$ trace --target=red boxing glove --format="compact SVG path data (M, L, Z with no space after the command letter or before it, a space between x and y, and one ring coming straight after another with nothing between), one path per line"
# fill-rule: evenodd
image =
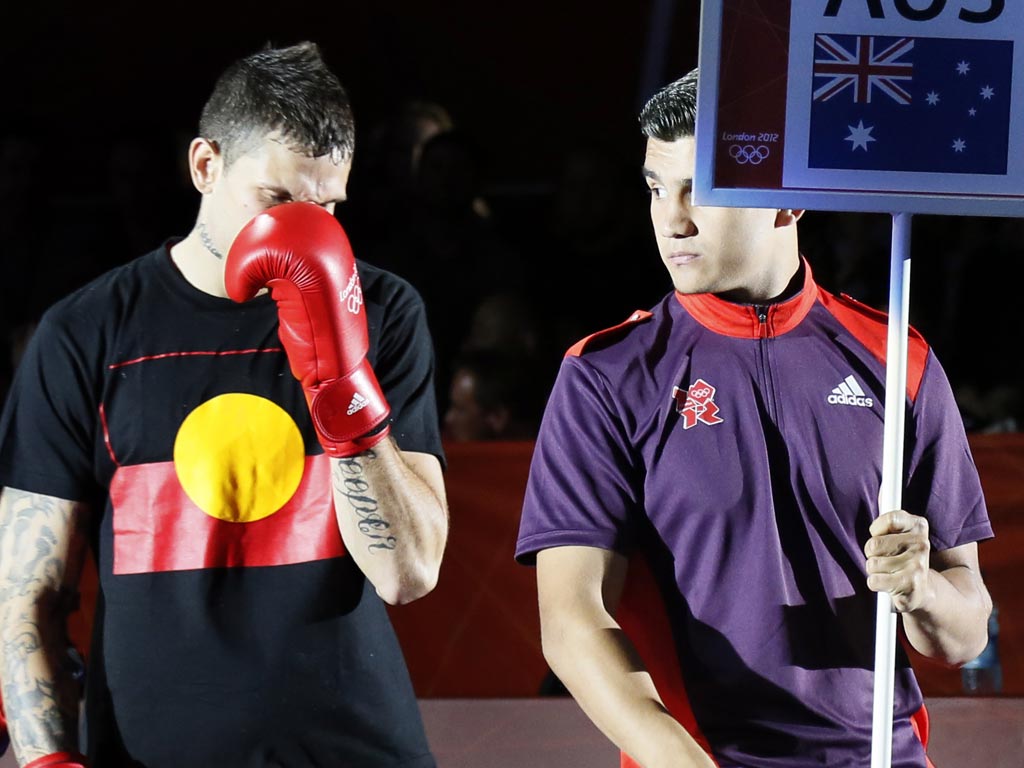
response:
M42 757L32 761L22 768L87 768L86 758L78 753L62 752L58 752Z
M261 288L269 287L278 310L280 336L294 375L303 386L316 432L327 455L338 457L352 456L371 448L387 436L390 410L366 356L370 346L358 273L347 235L333 215L313 203L295 202L278 205L253 218L237 235L226 258L225 285L229 296L239 303L253 298Z

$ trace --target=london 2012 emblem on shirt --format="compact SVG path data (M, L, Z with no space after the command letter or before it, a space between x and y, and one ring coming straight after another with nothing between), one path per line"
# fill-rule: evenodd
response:
M674 386L672 396L676 405L676 409L682 419L684 429L690 429L701 423L714 426L725 421L719 414L720 409L714 402L716 388L702 379L698 379L686 390Z

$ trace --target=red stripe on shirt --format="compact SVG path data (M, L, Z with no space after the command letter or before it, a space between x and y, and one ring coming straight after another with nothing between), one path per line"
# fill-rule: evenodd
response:
M880 362L885 363L888 338L888 322L886 313L874 309L844 294L839 296L831 294L823 289L819 289L819 299L825 309L837 319L843 327L871 352ZM915 401L920 389L929 350L929 346L919 332L910 327L908 338L907 373L907 391L911 402Z
M99 414L104 441L108 454L115 465L119 467L119 463L113 451L108 423L106 417L104 404L100 402L99 409Z
M594 343L599 341L612 342L621 336L621 331L653 317L652 313L644 310L636 310L623 322L615 326L591 334L577 342L566 352L565 357L579 357Z
M144 356L126 361L107 365L110 371L111 370L144 362L169 358L197 356L221 356L266 353L282 353L284 348L266 348L264 349L230 350L218 351L194 351L170 352Z
M306 457L303 478L293 496L275 513L254 522L229 522L207 515L186 494L179 481L172 462L121 466L115 471L110 488L114 533L114 573L120 575L224 567L244 567L285 565L344 556L345 552L334 511L329 458L320 454Z
M911 723L912 729L926 751L929 739L930 731L930 719L926 708L923 703L919 710L911 716ZM926 754L925 756L927 768L936 768Z

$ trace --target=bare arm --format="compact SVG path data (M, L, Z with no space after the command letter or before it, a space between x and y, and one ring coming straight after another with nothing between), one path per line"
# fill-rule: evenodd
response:
M541 551L536 559L543 648L548 663L596 726L616 745L646 768L710 768L715 764L686 730L668 713L631 641L613 618L625 580L627 561L619 554L591 547L558 547Z
M430 592L436 584L448 530L448 518L442 470L436 457L428 454L401 451L391 439L380 443L371 450L352 457L332 460L332 477L335 507L342 536L348 551L384 600L392 605L410 602Z
M88 511L84 504L5 487L0 495L0 677L9 729L16 757L23 763L60 751L74 751L77 745L77 718L79 693L68 668L66 621L69 604L66 596L74 593L86 552L86 537L82 534Z
M938 552L931 549L928 537L928 521L924 518L900 510L880 516L871 526L872 537L865 546L869 587L874 590L891 592L894 608L901 612L908 640L917 651L928 657L953 665L966 663L981 653L987 643L987 621L992 609L992 601L981 576L976 542Z

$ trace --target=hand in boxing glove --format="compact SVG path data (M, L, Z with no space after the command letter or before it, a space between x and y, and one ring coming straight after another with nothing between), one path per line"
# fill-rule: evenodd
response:
M75 753L62 752L50 754L32 761L26 764L23 768L87 768L86 758L82 755Z
M278 308L280 338L288 356L292 372L304 389L315 429L326 454L336 457L352 456L371 448L387 436L390 410L366 356L370 346L359 278L348 238L333 214L312 203L294 202L275 206L251 219L235 238L226 259L225 284L229 297L238 302L249 300L267 286Z

